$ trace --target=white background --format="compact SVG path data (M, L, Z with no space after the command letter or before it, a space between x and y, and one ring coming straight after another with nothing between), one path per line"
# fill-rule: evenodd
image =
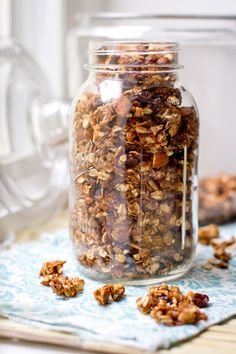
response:
M46 74L56 95L62 95L66 93L65 46L65 40L68 29L76 24L75 15L83 11L90 11L94 12L99 11L132 12L166 14L199 14L232 15L236 14L236 1L234 0L165 0L12 0L13 26L13 36L20 42L36 57Z

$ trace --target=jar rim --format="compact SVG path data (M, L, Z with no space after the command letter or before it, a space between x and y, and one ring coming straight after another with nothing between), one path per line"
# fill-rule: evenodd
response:
M118 54L129 55L140 54L138 55L147 54L160 54L175 53L179 51L180 47L178 42L164 41L152 41L154 40L146 41L110 41L104 40L106 41L89 41L89 50L86 52L89 54L96 54L103 55L114 54L112 55Z
M88 53L89 60L89 64L84 65L84 68L91 71L116 73L118 72L135 73L140 72L152 74L155 73L169 73L183 68L183 66L178 64L178 52L180 48L178 42L162 41L108 41L90 41Z
M163 73L161 74L167 73L171 73L184 68L184 65L168 64L170 65L131 65L133 64L128 65L124 65L104 64L84 64L84 69L90 71L103 72L116 74L117 73L132 74L137 73L154 74ZM134 69L139 69L140 67L142 70L136 70ZM152 69L154 70L149 70Z

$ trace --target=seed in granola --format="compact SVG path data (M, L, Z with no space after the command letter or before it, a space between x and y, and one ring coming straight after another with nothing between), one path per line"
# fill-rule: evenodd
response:
M115 259L120 263L125 263L126 261L126 256L124 254L120 253L115 255Z

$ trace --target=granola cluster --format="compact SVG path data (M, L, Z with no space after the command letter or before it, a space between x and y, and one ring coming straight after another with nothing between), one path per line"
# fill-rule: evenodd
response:
M211 177L200 180L199 187L199 220L201 224L212 222L219 223L228 221L233 219L236 215L236 175L229 176L231 175L222 174L221 176Z
M142 279L163 275L182 267L190 262L195 246L196 221L192 206L195 186L194 182L197 159L198 135L198 116L194 107L183 105L185 90L175 87L176 74L171 70L177 59L170 45L159 49L153 45L137 46L126 49L123 53L121 48L117 47L115 53L106 53L105 48L96 58L99 69L94 76L96 92L88 91L80 95L73 114L72 134L71 163L72 189L71 232L77 258L85 268L90 268L89 274L101 279L113 278Z
M212 241L218 238L220 234L218 225L214 224L210 224L203 227L200 227L198 231L198 240L201 244L205 245L209 245L212 244Z
M63 261L57 260L50 262L45 262L42 267L40 271L40 278L41 284L46 286L50 286L53 291L58 295L68 297L75 297L78 292L82 292L85 284L84 280L76 277L70 279L68 276L63 276L63 265L67 262Z
M136 302L138 308L141 312L145 314L149 314L155 319L157 323L162 323L166 325L172 326L188 324L194 324L201 320L207 320L208 316L199 309L208 305L209 299L208 295L195 293L191 291L184 295L177 286L169 286L166 284L160 284L162 285L150 287L146 296L138 298Z
M95 290L93 294L95 299L100 305L104 305L108 303L111 297L113 299L111 300L117 301L121 300L124 295L125 291L125 288L123 284L107 284L102 287Z
M231 237L227 240L223 241L219 239L220 233L218 225L214 224L210 224L203 227L199 228L198 233L198 239L201 244L205 245L209 245L213 248L213 252L214 258L210 259L205 263L204 268L209 271L213 266L217 268L228 268L230 259L232 255L229 251L230 248L235 245L236 241L236 237Z

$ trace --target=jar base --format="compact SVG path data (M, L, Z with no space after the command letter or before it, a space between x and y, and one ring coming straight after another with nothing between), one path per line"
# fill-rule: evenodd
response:
M116 278L111 278L99 275L96 272L79 267L80 273L87 277L91 279L99 282L112 283L121 283L125 285L138 286L144 286L151 285L159 283L162 283L178 279L184 276L191 268L192 263L193 262L189 263L183 267L176 269L173 271L165 275L156 276L151 278L143 279L138 279Z

